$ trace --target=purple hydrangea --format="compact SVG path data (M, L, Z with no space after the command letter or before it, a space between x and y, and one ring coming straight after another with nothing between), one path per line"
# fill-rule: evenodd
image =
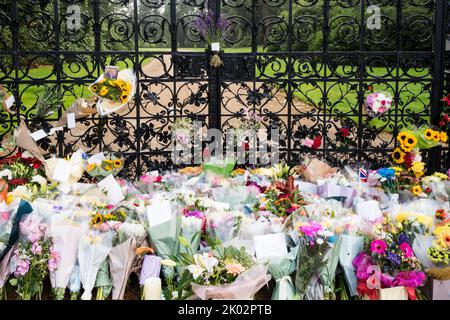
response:
M398 238L398 245L402 245L400 244L407 242L405 243L409 243L409 239L407 235L405 233L401 233Z
M395 253L391 252L388 252L387 257L387 259L391 266L396 267L400 265L401 264L401 260L400 256Z

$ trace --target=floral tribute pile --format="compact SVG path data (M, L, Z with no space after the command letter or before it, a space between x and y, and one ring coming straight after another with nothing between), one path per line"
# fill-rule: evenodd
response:
M281 165L258 168L237 167L235 159L219 159L212 157L204 165L167 172L149 171L134 181L120 179L119 174L125 164L121 153L106 151L89 156L79 149L66 159L40 157L32 143L19 145L24 152L14 152L0 160L0 299L80 299L84 300L129 299L131 292L140 292L132 298L151 300L220 299L329 300L367 299L374 300L450 299L450 170L444 173L428 173L422 154L426 150L447 143L447 117L443 117L440 129L427 127L401 131L396 138L396 147L391 156L392 166L372 170L368 165L356 164L336 169L318 158L307 158L295 167ZM380 115L390 109L391 98L384 94L371 96L367 106L370 112ZM173 127L178 143L188 143L192 121L184 120ZM260 122L252 112L245 110L246 116L239 129L243 138L248 130L259 129ZM122 82L109 81L96 83L101 93L119 95L110 85L129 92ZM322 137L305 138L304 145L313 148L320 147ZM348 144L350 129L344 128L338 132L342 143Z

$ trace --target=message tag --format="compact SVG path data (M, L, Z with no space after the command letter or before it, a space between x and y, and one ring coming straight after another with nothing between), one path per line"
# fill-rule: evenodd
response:
M152 200L151 204L147 208L147 215L150 227L154 227L164 223L172 219L172 215L171 206L169 201L161 198L162 197L155 196Z
M10 110L13 105L15 101L15 99L14 95L11 95L6 101L5 99L5 104L7 109Z
M96 163L94 164L99 164L105 159L105 155L102 153L98 153L90 157L87 161L89 164Z
M284 233L280 233L276 234L272 234L260 236L255 236L254 239L255 246L256 256L258 260L267 257L282 256L288 253L287 248L286 239Z
M75 113L67 113L67 125L69 129L71 129L76 127L75 118Z
M379 218L382 217L382 213L380 209L379 202L374 200L370 200L372 201L362 201L357 203L355 207L355 210L357 214L362 216L366 219L370 221L374 221Z
M220 51L220 43L216 42L215 43L211 43L211 51Z
M39 130L33 133L31 133L31 137L36 141L38 141L46 137L47 137L47 133L43 130L41 130L43 129Z
M299 191L307 193L316 194L317 194L318 188L316 184L300 181L294 181L294 185L298 187Z
M63 205L56 205L56 204L52 206L52 210L55 212L59 213L63 211L64 208Z
M113 205L114 206L116 205L125 199L121 188L119 184L113 175L108 175L108 176L97 184L101 189L106 191L108 199L109 204Z
M70 166L69 161L62 159L58 159L56 165L52 178L54 180L60 182L67 182L70 176Z

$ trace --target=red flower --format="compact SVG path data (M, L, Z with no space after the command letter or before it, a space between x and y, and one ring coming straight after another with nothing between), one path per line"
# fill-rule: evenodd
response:
M439 123L439 127L444 127L446 125L445 121L441 120Z
M313 145L312 146L313 149L317 149L321 146L322 142L322 136L320 135L318 135L314 138L313 142L314 141Z
M406 153L404 157L405 163L405 165L408 167L406 168L410 168L412 165L415 157L414 153L410 152Z
M23 185L27 183L28 181L24 179L13 179L9 181L9 184L16 186Z
M368 85L367 88L368 91L373 91L373 86L372 85Z
M159 183L163 182L162 181L162 176L157 176L154 182Z
M425 190L425 193L429 193L428 194L432 192L431 188L429 187L428 186Z
M242 145L245 151L248 151L249 149L249 143L247 142L243 142Z
M34 163L33 166L34 169L39 169L40 165L38 163Z
M349 136L350 135L350 131L349 128L345 127L341 128L339 132L340 132L341 137L343 137L344 138Z
M449 120L449 115L447 114L443 114L443 116L444 120L448 122Z
M450 95L447 96L441 100L441 101L445 102L449 107L450 105Z
M22 157L22 153L21 152L17 152L16 156L17 158L21 158Z

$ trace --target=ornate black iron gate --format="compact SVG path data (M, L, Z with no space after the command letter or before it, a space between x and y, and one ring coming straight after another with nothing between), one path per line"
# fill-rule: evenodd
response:
M111 149L125 152L127 166L123 173L130 177L152 168L171 167L171 125L177 117L191 117L203 121L205 127L226 128L237 124L246 106L262 116L265 127L279 127L282 135L281 158L294 164L304 155L312 153L325 158L337 165L356 160L372 162L376 165L388 161L387 151L395 149L395 134L403 128L438 123L442 107L440 100L443 94L447 1L439 0L131 0L0 0L0 83L17 98L11 114L1 111L0 135L4 135L17 126L21 118L25 118L30 128L37 127L32 107L40 88L50 84L59 84L66 96L66 109L77 96L87 96L85 86L95 80L106 65L134 68L138 77L138 88L134 103L119 115L114 114L102 119L95 116L78 121L76 129L60 131L53 136L40 140L39 144L49 154L66 155L80 147L91 154L108 145ZM231 23L225 35L224 66L219 69L211 68L204 50L205 44L193 24L195 17L205 9L225 15ZM364 112L364 98L369 91L388 91L394 98L395 106L379 118L373 119ZM431 162L433 170L448 166L448 148L437 148L423 155ZM301 144L304 138L322 136L322 144L316 151ZM62 111L37 124L48 129L55 124ZM342 130L348 130L348 140L341 140Z

